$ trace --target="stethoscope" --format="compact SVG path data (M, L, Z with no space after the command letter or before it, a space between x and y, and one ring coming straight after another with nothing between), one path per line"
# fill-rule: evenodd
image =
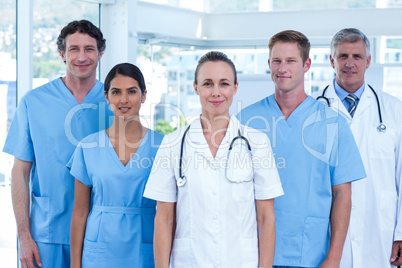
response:
M179 168L179 176L177 179L177 186L180 187L184 186L187 180L185 175L183 173L182 166L185 138L190 128L190 125L185 131L182 138L181 143L180 151ZM240 139L241 140L239 141L244 140L247 146L248 152L248 154L250 158L251 161L252 157L251 152L251 147L247 138L242 135L241 134L240 129L238 129L238 135L232 139L228 150L227 159L229 159L234 144L236 140ZM250 176L249 179L243 180L233 180L228 178L227 171L227 165L225 168L225 175L228 181L235 183L246 182L250 181L253 179L254 175L254 168L252 165L253 171L253 176Z
M383 123L382 119L382 115L380 105L379 99L377 94L373 88L369 85L367 84L374 94L376 99L378 109L379 121L380 123L377 128L378 132L385 133L386 131L386 127ZM326 97L325 98L325 94L329 86L328 84L324 89L321 95L316 98L317 100L324 99L329 107L331 106L330 103L329 99Z

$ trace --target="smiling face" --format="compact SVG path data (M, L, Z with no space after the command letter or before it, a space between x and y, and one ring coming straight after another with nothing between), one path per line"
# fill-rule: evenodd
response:
M346 42L340 44L335 47L334 53L330 57L331 64L335 71L336 75L336 80L339 85L349 93L353 93L363 85L365 72L369 66L371 61L371 56L367 56L366 51L366 47L364 41L360 40L360 41L352 43Z
M193 84L196 93L200 96L200 100L202 107L202 115L210 118L219 115L229 116L229 108L233 100L233 97L237 90L238 84L234 82L235 80L233 69L228 63L221 61L208 61L200 65L197 76L197 84Z
M297 43L277 42L272 48L268 62L271 73L271 76L277 90L281 92L288 92L296 90L300 91L304 91L304 75L309 69L312 62L309 57L304 64Z
M66 51L59 51L60 54L63 60L66 64L66 75L71 76L76 79L95 79L96 75L96 69L99 61L102 55L103 54L98 51L96 39L91 37L87 34L77 32L67 36L66 39Z
M145 102L146 96L147 91L141 92L141 88L136 80L130 77L121 75L117 75L111 80L110 84L109 91L105 94L108 104L110 104L113 114L114 112L115 117L122 118L125 120L132 118L138 117L141 104Z

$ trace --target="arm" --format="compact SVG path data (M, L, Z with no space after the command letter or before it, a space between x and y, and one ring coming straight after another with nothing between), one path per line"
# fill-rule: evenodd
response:
M81 182L75 178L75 192L74 205L72 215L70 231L70 241L71 267L77 268L81 268L82 252L87 220L89 214L90 206L91 188L86 186Z
M17 226L18 237L20 245L19 252L19 260L20 258L22 268L34 268L33 258L38 266L42 266L38 248L31 236L29 212L30 208L30 196L29 181L32 162L23 161L15 157L12 172L11 192L13 208Z
M333 197L330 217L331 227L331 234L330 245L328 253L326 258L322 264L321 264L320 268L329 267L339 267L343 249L344 244L350 220L351 202L351 183L350 182L332 186L332 193Z
M272 267L274 258L275 246L275 222L274 203L274 199L269 199L267 200L256 200L257 214L258 233L259 253L259 267L267 268Z
M170 258L172 247L175 230L175 226L176 218L175 213L176 207L176 203L171 203L157 201L157 210L155 218L154 246L154 250L155 268L168 268L169 266Z

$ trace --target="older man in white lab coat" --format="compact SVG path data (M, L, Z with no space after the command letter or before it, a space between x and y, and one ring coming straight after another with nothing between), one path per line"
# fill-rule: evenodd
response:
M402 105L401 101L379 90L373 89L365 82L364 75L371 62L369 41L365 35L357 29L350 28L339 31L332 39L330 60L336 74L336 78L324 91L318 92L315 96L329 105L347 119L349 123L360 151L367 174L367 178L352 183L352 205L349 229L345 243L341 263L342 268L380 267L384 268L402 264L402 259L397 256L402 250L402 198L398 198L401 192L402 158Z

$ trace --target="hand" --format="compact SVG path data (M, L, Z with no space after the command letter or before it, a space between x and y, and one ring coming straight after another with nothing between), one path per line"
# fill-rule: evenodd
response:
M402 255L400 258L400 254L402 251L402 241L394 241L392 249L391 257L390 262L392 265L397 266L402 265Z
M321 264L319 268L339 268L340 266L340 261L338 261L326 258L322 264Z
M38 248L35 242L32 238L29 238L25 239L20 239L19 257L21 264L21 268L35 268L33 261L34 262L35 261L38 266L42 267L41 259L40 256Z

